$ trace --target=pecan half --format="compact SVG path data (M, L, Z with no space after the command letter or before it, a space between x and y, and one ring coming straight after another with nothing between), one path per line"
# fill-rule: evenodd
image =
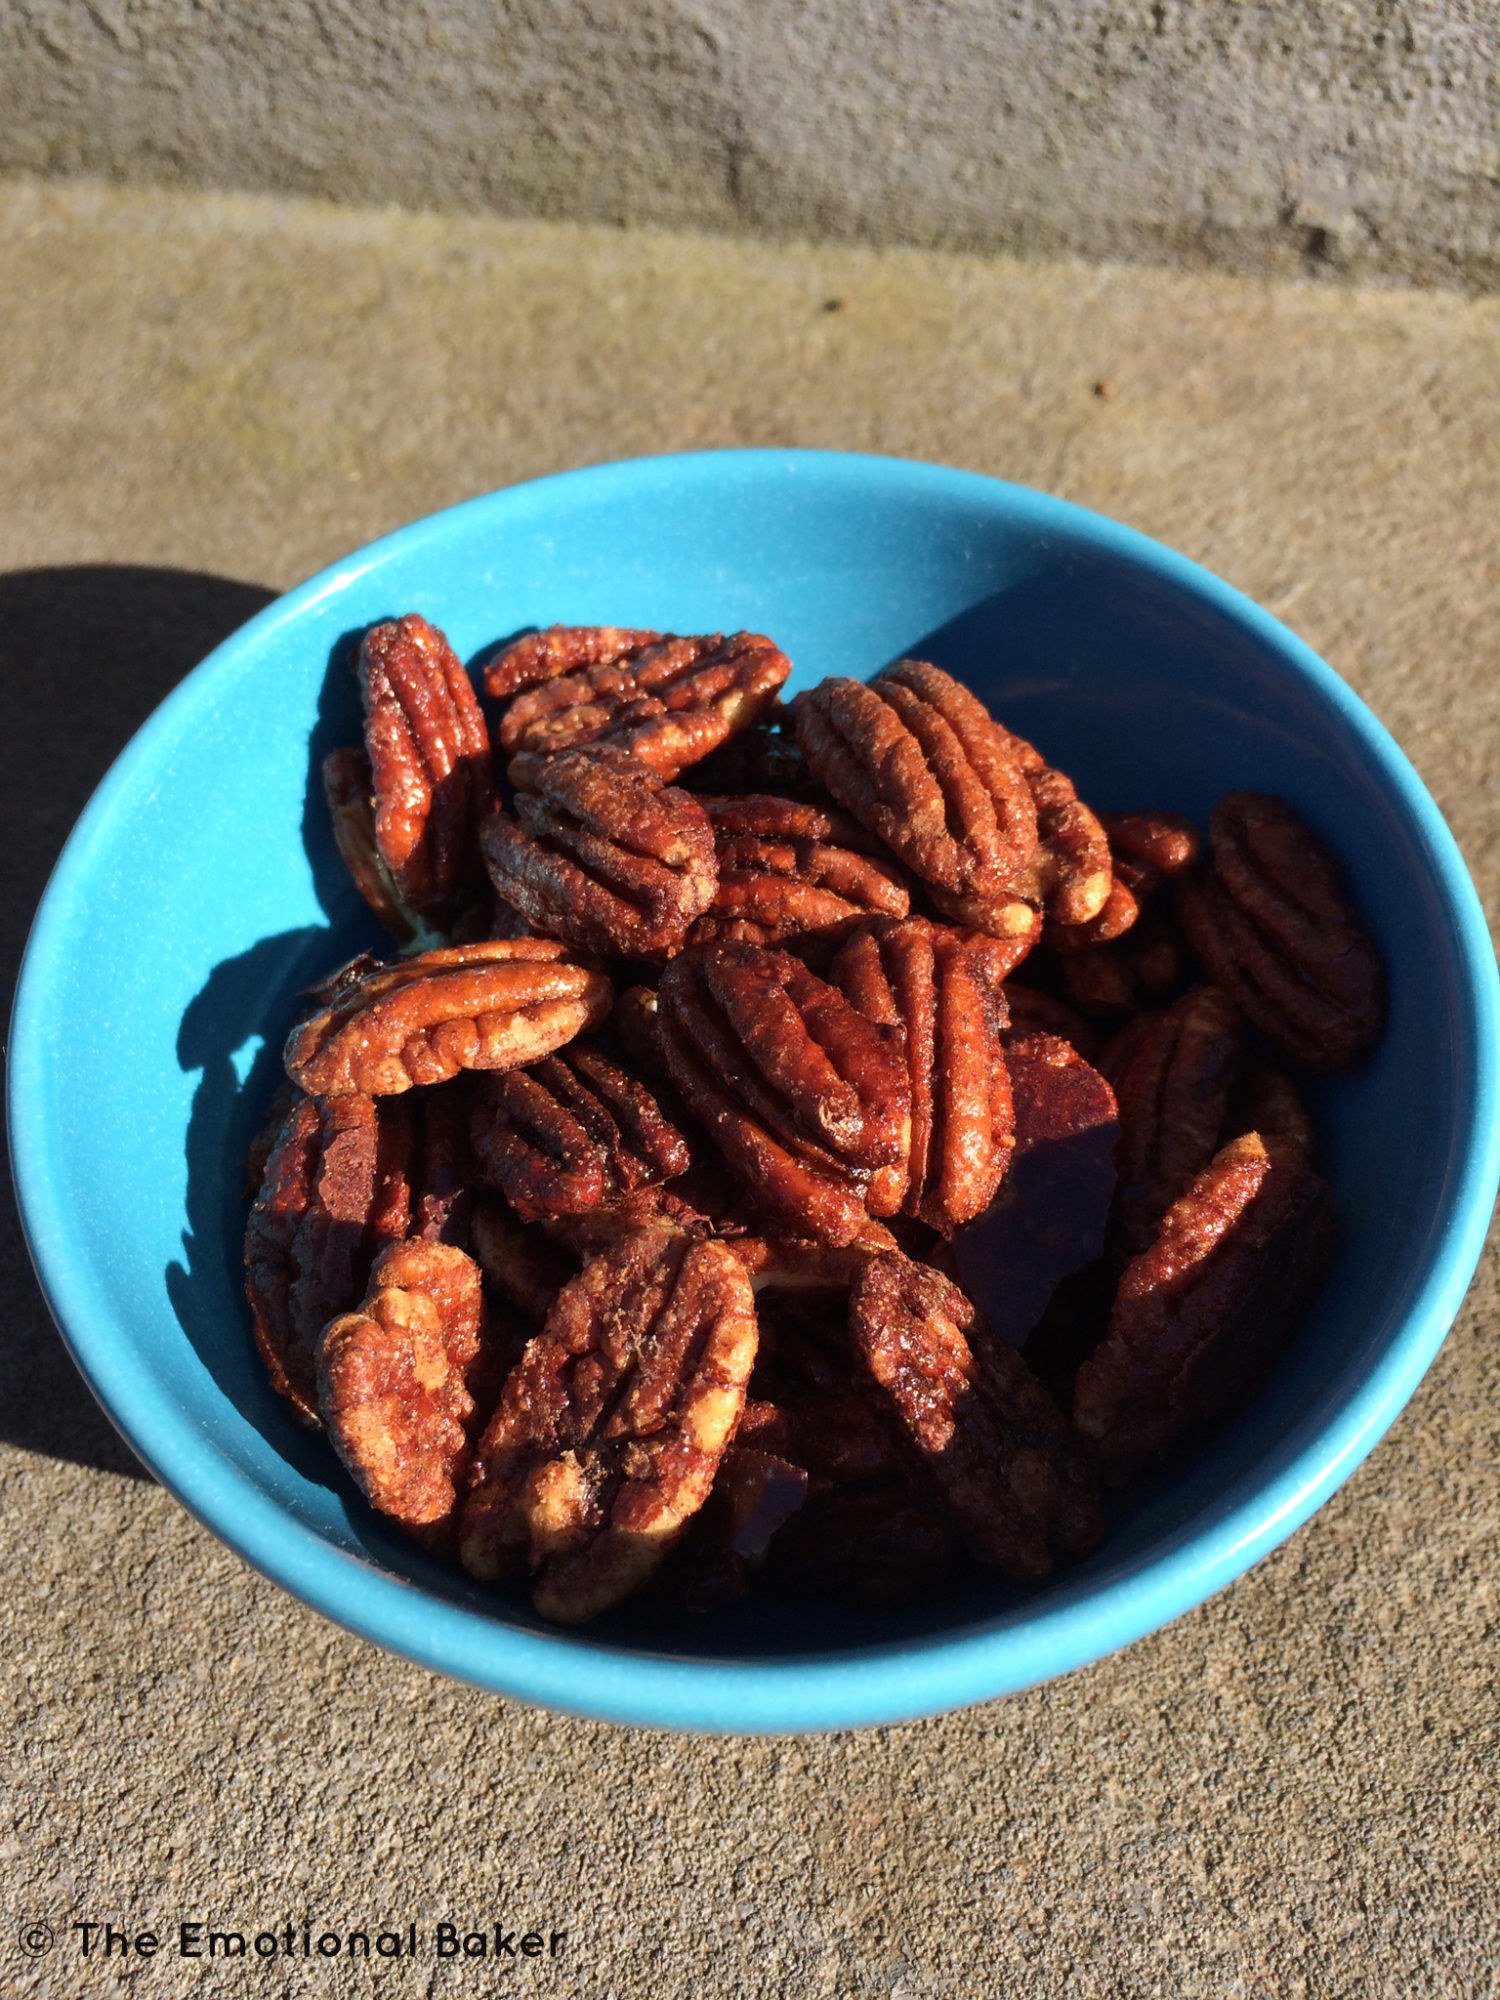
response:
M400 948L433 948L444 941L404 900L382 856L376 838L376 805L373 776L368 753L359 745L334 750L324 759L321 771L323 791L338 851L362 897L377 915Z
M719 880L708 914L697 921L689 935L690 943L711 943L731 936L744 941L779 944L793 940L831 950L854 928L875 917L904 918L911 902L896 865L838 843L847 817L779 797L752 795L738 798L704 797L702 801L714 828ZM862 829L850 820L847 827L861 848L868 843Z
M611 628L556 628L506 650L486 671L486 690L500 697L522 687L502 717L499 739L505 751L549 754L586 744L613 746L633 753L669 781L768 712L790 672L790 661L766 636L744 632L681 637L615 631Z
M564 945L545 939L489 941L425 953L393 966L380 966L344 983L324 1006L292 1030L284 1050L287 1073L308 1093L327 1095L355 1091L381 1096L444 1081L465 1069L507 1069L538 1060L608 1014L612 994L606 977L566 961Z
M1210 973L1284 1058L1318 1072L1345 1072L1359 1065L1378 1038L1384 1021L1384 983L1379 954L1343 892L1335 857L1279 797L1231 791L1214 809L1209 826L1209 869L1178 884L1178 909L1189 942Z
M477 879L477 828L495 800L487 729L468 675L442 633L416 613L372 627L361 643L358 664L374 802L374 845L401 907L439 930L446 928ZM356 881L369 894L357 868Z
M368 1095L348 1094L324 1100L298 1096L269 1154L262 1183L248 1220L245 1244L246 1292L253 1316L257 1346L275 1388L302 1421L317 1428L316 1341L325 1323L360 1299L372 1258L383 1245L403 1239L410 1219L410 1119L404 1106L380 1106Z
M1010 877L1032 859L1037 841L1036 810L1024 775L1005 749L1003 734L969 691L922 663L906 662L868 684L836 676L795 697L791 705L799 745L816 780L867 829L885 843L937 897L1003 900Z
M997 1196L986 1212L953 1240L957 1271L966 1292L986 1300L988 1324L995 1337L1018 1349L1026 1342L1062 1281L1101 1255L1116 1181L1115 1154L1120 1131L1114 1094L1106 1081L1067 1041L1039 1033L1009 1042L1005 1053L1014 1117L1015 1148Z
M1186 1438L1256 1385L1296 1331L1331 1264L1336 1235L1329 1190L1296 1151L1248 1132L1225 1146L1166 1213L1154 1244L1128 1265L1119 1286L1105 1341L1077 1372L1074 1397L1074 1421L1107 1471L1122 1477L1165 1448Z
M1036 819L1036 841L1031 853L1016 864L1006 885L1006 893L994 906L1002 922L986 921L970 893L951 905L940 896L938 905L957 920L1008 935L1020 929L1019 918L1009 912L1015 896L1045 910L1057 925L1069 926L1087 922L1099 913L1108 899L1113 873L1108 841L1097 817L1079 800L1071 780L1048 764L1032 744L1002 727L963 685L928 662L904 661L877 676L876 688L902 686L951 723L993 794L998 811L1009 814L1017 772L1030 795Z
M1014 1138L1009 1081L1000 1038L1008 1015L1002 984L1007 967L1005 947L984 933L956 931L918 918L853 938L830 967L830 977L866 1018L901 1033L910 1092L910 1150L872 1185L868 1206L877 1216L904 1212L947 1234L982 1213L1001 1184Z
M1100 1057L1119 1104L1118 1190L1113 1220L1113 1240L1127 1257L1139 1254L1152 1242L1164 1213L1218 1150L1227 1105L1241 1057L1241 1023L1236 1008L1218 988L1197 986L1164 1012L1142 1017Z
M647 1087L592 1046L577 1041L555 1057L486 1080L476 1098L473 1120L473 1144L484 1176L503 1191L519 1214L530 1219L581 1212L684 1173L691 1163L688 1144Z
M938 1272L898 1254L870 1260L850 1293L850 1331L875 1383L888 1395L917 1460L932 1483L970 1554L1019 1581L1041 1581L1051 1574L1055 1555L1077 1556L1098 1542L1103 1526L1093 1477L1071 1438L1067 1421L1017 1352L991 1339L970 1300Z
M516 786L516 818L497 812L480 833L483 856L496 892L540 931L589 951L665 959L680 949L690 925L710 907L718 877L712 829L699 801L671 786L639 759L620 750L606 748L547 757L517 757L510 771Z
M443 1243L414 1241L390 1246L374 1263L365 1300L358 1310L332 1319L321 1334L317 1359L318 1403L331 1443L371 1506L434 1542L452 1525L469 1456L470 1434L477 1407L468 1382L479 1360L484 1337L484 1308L479 1267L458 1248Z
M838 992L786 952L733 943L690 953L668 965L658 992L661 1043L673 1082L743 1184L790 1233L840 1244L854 1242L868 1222L863 1196L872 1174L903 1162L910 1144L910 1093L897 1033L869 1021Z
M659 1229L642 1232L589 1265L563 1292L509 1380L477 1450L461 1534L461 1557L472 1574L489 1581L525 1564L539 1573L533 1603L541 1616L563 1623L581 1623L627 1597L649 1577L706 1498L742 1411L758 1338L749 1283L727 1247Z

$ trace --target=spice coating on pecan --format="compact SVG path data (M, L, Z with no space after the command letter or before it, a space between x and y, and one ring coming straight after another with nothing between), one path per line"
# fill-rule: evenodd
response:
M422 954L398 965L378 967L348 981L319 1011L293 1029L284 1050L287 1072L303 1089L320 1096L356 1091L382 1096L445 1081L464 1069L509 1069L541 1058L605 1017L612 1003L608 979L565 960L565 945L546 939L491 940Z
M777 944L793 940L831 950L855 927L877 917L898 918L906 916L911 900L896 865L838 843L847 817L777 797L753 795L742 798L702 798L715 832L719 882L709 911L689 932L689 943L710 943L725 939ZM846 822L859 846L868 846L867 836L853 821Z
M645 1085L593 1047L577 1041L565 1051L530 1067L485 1080L476 1098L473 1121L474 1148L485 1177L504 1192L519 1214L529 1219L581 1212L686 1172L692 1161L687 1142Z
M1208 871L1178 883L1178 911L1190 944L1211 975L1284 1058L1318 1072L1345 1072L1357 1066L1377 1041L1384 1022L1384 981L1379 955L1342 889L1337 862L1327 848L1278 796L1230 792L1210 815Z
M1122 1476L1219 1415L1255 1384L1294 1334L1331 1265L1336 1235L1329 1192L1296 1150L1249 1132L1226 1145L1166 1213L1154 1243L1128 1265L1120 1282L1105 1339L1078 1371L1074 1395L1074 1422L1107 1470Z
M551 754L588 744L630 750L668 781L724 744L734 733L755 723L773 706L791 668L787 658L766 636L744 632L683 637L658 635L618 650L588 638L588 628L575 628L569 642L555 645L550 677L516 695L501 720L500 741L505 751ZM513 648L486 672L486 686L492 694L505 694L523 670L535 682L529 658L524 669L516 664L519 649ZM576 671L557 671L570 650L590 655ZM638 641L643 635L626 633L615 636Z
M318 1427L315 1361L317 1337L328 1320L359 1300L372 1257L383 1246L406 1236L410 1214L410 1121L403 1106L382 1108L368 1095L348 1094L329 1099L297 1098L270 1152L260 1190L249 1214L245 1243L246 1292L253 1316L257 1346L275 1388L304 1423Z
M911 1138L906 1158L879 1179L870 1196L871 1213L914 1216L946 1234L984 1212L1002 1181L1013 1142L1013 1117L1001 1036L1008 1015L1002 984L1006 968L1004 948L985 933L955 931L921 918L852 939L830 968L830 977L868 1019L901 1031L911 1100Z
M373 1507L430 1538L452 1521L469 1456L470 1430L476 1407L468 1380L479 1358L484 1336L484 1312L480 1268L460 1249L443 1243L414 1241L391 1246L374 1263L365 1300L357 1311L332 1319L321 1334L317 1358L318 1404L333 1448Z
M659 990L662 1045L674 1084L746 1186L794 1234L852 1243L868 1219L862 1196L872 1173L902 1163L910 1143L910 1094L898 1034L865 1018L841 993L785 952L734 943L692 952L666 968Z
M480 832L483 856L497 894L542 932L589 951L665 959L681 948L690 925L712 905L718 873L712 828L700 803L625 751L604 748L546 757L518 756L511 770L516 786L516 818L497 812Z
M595 1259L563 1292L510 1378L477 1450L461 1535L461 1558L475 1576L492 1580L524 1565L539 1573L533 1600L540 1615L562 1623L580 1623L628 1597L657 1568L674 1540L706 1499L743 1408L757 1343L756 1318L748 1281L726 1246L653 1228Z
M596 626L572 627L557 625L522 635L502 650L484 669L485 691L495 699L507 699L522 690L598 664L611 664L634 657L645 648L659 644L665 635L653 630Z
M416 613L371 628L360 645L358 666L375 805L373 839L403 906L440 928L456 912L477 872L477 826L493 805L494 784L486 725L467 673L442 633Z
M1141 1017L1124 1044L1117 1041L1101 1058L1101 1065L1113 1085L1119 1106L1118 1190L1113 1221L1114 1240L1127 1256L1137 1255L1151 1243L1164 1213L1218 1150L1226 1109L1241 1057L1241 1023L1236 1008L1218 988L1196 987L1162 1013Z
M1017 1352L990 1339L974 1307L961 1291L931 1267L894 1255L870 1260L851 1292L849 1330L873 1380L889 1397L912 1449L972 1555L1018 1581L1042 1581L1051 1573L1055 1555L1080 1555L1097 1542L1103 1526L1093 1477L1070 1436L1067 1421Z

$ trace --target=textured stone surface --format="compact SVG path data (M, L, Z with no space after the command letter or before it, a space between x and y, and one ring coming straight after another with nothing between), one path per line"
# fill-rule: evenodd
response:
M1070 0L630 0L400 0L374 8L296 0L204 6L197 0L16 0L0 13L0 170L274 191L357 202L1051 255L1064 254L1287 272L1298 268L1494 285L1500 274L1500 105L1493 8L1484 0Z
M1388 1439L1318 1516L1232 1590L1121 1656L1026 1695L940 1720L819 1740L682 1740L549 1716L443 1682L337 1631L246 1569L138 1475L70 1371L7 1223L0 1403L6 1689L0 1984L17 1994L481 1994L1178 1995L1493 1994L1500 1957L1496 1574L1500 1574L1500 1300L1493 1251L1440 1358ZM846 250L781 250L569 227L412 221L293 204L0 188L0 292L8 328L0 413L0 649L18 777L3 794L7 962L69 821L111 754L183 670L276 589L398 521L479 490L585 460L705 444L826 444L944 459L1043 486L1125 518L1204 561L1287 617L1377 707L1438 793L1493 911L1500 906L1500 695L1497 690L1500 308L1481 301ZM474 1964L141 1964L21 1959L14 1925L85 1917L164 1929L186 1918L240 1930L495 1922L569 1932L564 1958L502 1974Z

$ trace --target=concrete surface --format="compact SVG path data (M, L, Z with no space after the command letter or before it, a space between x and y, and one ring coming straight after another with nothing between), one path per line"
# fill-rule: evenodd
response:
M487 212L1050 256L1067 255L1293 274L1304 264L1325 273L1494 287L1500 279L1500 75L1490 0L926 0L384 0L375 7L299 0L15 0L0 12L0 172L91 176L137 183L251 189L438 211Z
M835 1739L683 1740L551 1717L445 1683L341 1634L242 1567L131 1466L61 1354L10 1224L3 1245L4 1816L0 1988L22 1995L347 1994L1074 1996L1490 1995L1500 1989L1496 1574L1500 1574L1500 1303L1492 1253L1437 1364L1392 1433L1329 1506L1241 1583L1165 1632L1060 1683L961 1715ZM851 250L780 249L542 224L415 221L282 203L1 186L0 623L6 709L4 945L12 959L51 855L107 759L180 672L275 589L413 514L552 468L636 452L739 442L847 446L948 460L1042 486L1118 515L1196 556L1288 618L1375 705L1432 784L1494 909L1500 906L1500 694L1493 649L1500 604L1500 305L1454 298ZM243 1931L493 1924L569 1934L562 1956L503 1971L490 1962L82 1960L68 1925L85 1920L168 1934L183 1920ZM51 1924L57 1949L28 1963L18 1926Z

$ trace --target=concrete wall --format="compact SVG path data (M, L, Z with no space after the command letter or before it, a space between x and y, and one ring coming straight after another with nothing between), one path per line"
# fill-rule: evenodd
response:
M440 210L481 211L1284 272L1303 266L1350 276L1500 286L1500 11L1493 0L1145 0L476 0L7 0L0 12L0 171L288 192Z

